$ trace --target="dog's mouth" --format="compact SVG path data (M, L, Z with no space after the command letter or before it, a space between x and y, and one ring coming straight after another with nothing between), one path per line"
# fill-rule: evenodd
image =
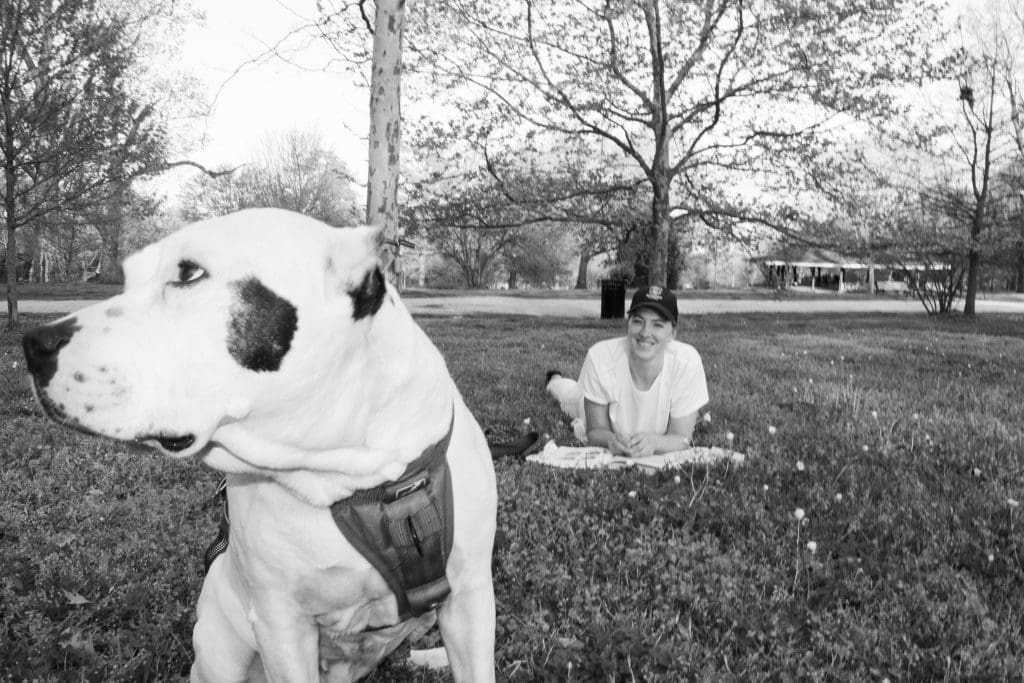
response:
M71 416L40 387L37 381L33 381L32 385L37 399L44 412L49 418L63 426L68 427L90 436L110 438L119 441L128 440L123 437L113 436L96 431L84 425L76 418ZM154 434L148 434L136 437L130 441L140 445L156 447L170 453L180 453L192 447L197 441L196 435L192 433L171 433L162 431Z
M138 442L146 444L156 444L162 449L174 453L178 453L186 450L192 446L195 442L196 438L194 434L184 434L180 435L176 434L159 433L159 434L141 436L134 439Z

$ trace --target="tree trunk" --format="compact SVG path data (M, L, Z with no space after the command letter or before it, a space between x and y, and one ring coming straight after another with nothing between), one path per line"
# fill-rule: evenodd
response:
M71 271L74 260L77 253L76 246L77 229L76 224L73 220L70 225L68 240L66 243L67 247L63 254L64 258L64 281L67 282L71 280Z
M6 260L6 286L8 318L7 329L16 329L19 323L18 318L17 283L17 255L16 228L8 226L7 231ZM13 201L9 201L7 206L8 216L12 216L12 207ZM8 218L9 223L12 218Z
M514 269L510 269L508 275L508 283L507 281L508 290L516 290L518 283L518 272Z
M963 315L975 316L975 304L979 280L980 264L980 251L978 246L986 207L987 193L983 192L981 197L977 200L971 227L970 244L968 255L968 266Z
M980 255L978 249L974 246L972 241L972 246L969 252L967 280L963 314L972 316L976 314L975 305L978 284L978 279L980 267Z
M678 289L680 277L680 260L679 231L672 225L667 237L667 260L666 287L673 291Z
M39 283L43 281L43 269L44 265L42 256L41 241L42 226L37 223L32 226L30 242L27 249L30 261L30 271L28 281L30 282Z
M101 260L99 273L97 281L106 284L123 284L123 274L120 264L120 256L119 241L116 239L111 239L103 238L102 249L103 256Z
M1020 248L1017 255L1016 274L1015 293L1024 293L1024 248Z
M654 197L652 201L652 218L650 226L647 247L647 285L655 285L666 286L667 280L668 235L671 227L669 216L669 196L667 171L663 169L655 169L654 190Z
M96 226L101 237L103 258L101 261L98 281L107 284L122 284L124 279L120 261L120 244L123 230L124 218L124 208L127 201L127 185L122 181L117 181L107 202L107 209L104 213L104 218L102 226Z
M585 290L588 288L587 279L588 266L591 259L591 254L585 250L581 250L579 261L575 286L575 289L580 290Z
M5 189L4 206L7 230L6 253L6 292L8 316L7 329L16 329L19 323L18 314L17 285L17 269L18 263L15 218L16 205L15 200L15 179L14 170L9 165L5 170ZM8 158L12 157L12 151L8 150Z
M670 114L668 102L669 92L666 82L666 70L659 2L646 2L642 4L651 52L654 108L652 112L651 127L653 133L654 151L649 174L653 192L651 220L647 248L647 285L665 286L667 281L668 235L671 228L669 213L671 176L670 171L670 155L671 129L669 120Z
M370 121L366 216L367 224L381 227L384 242L382 252L389 281L395 284L398 240L398 216L397 193L400 171L400 144L401 140L400 107L402 37L405 15L405 0L377 0L374 33L374 48L371 77L370 102Z

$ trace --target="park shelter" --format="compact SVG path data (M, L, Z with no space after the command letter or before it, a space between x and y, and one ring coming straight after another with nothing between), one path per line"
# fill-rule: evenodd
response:
M769 286L775 288L787 288L793 286L808 286L811 290L829 289L841 292L868 289L873 282L878 288L877 271L881 271L885 282L892 282L895 269L869 261L847 256L828 249L801 246L784 248L772 254L751 259L764 267Z

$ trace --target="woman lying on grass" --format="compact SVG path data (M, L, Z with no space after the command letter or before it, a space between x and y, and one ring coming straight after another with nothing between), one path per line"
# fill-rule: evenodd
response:
M573 421L575 436L591 445L607 447L614 455L640 457L688 448L699 411L709 400L701 356L693 347L675 339L678 317L676 296L667 289L653 286L636 291L627 313L626 336L598 342L589 349L578 382L562 377L558 371L549 372L547 387Z

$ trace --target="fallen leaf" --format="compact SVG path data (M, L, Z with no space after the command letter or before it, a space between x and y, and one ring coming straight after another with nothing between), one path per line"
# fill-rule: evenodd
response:
M61 589L69 604L74 605L80 605L89 604L91 601L76 592L63 589Z

